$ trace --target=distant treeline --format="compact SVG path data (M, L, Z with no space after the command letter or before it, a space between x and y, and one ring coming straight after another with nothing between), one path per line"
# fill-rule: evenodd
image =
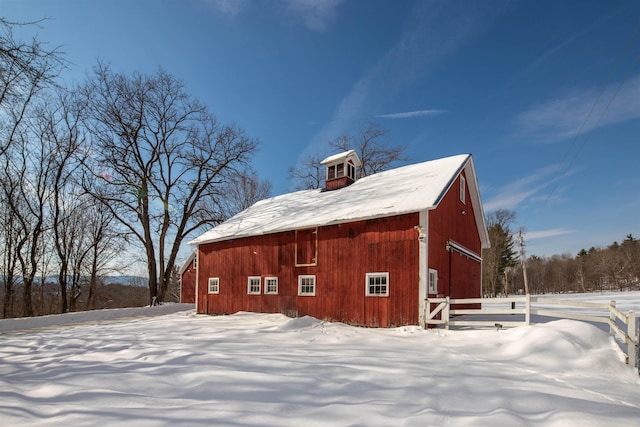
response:
M620 291L640 289L640 242L629 233L621 243L615 242L605 248L595 247L580 250L575 257L570 254L554 255L550 257L531 256L525 259L524 268L526 272L528 292L534 294L573 292ZM515 233L510 226L515 222L516 212L504 209L499 209L489 213L486 219L491 246L483 251L483 296L495 296L503 294L526 293L522 257L526 242L521 232Z
M110 278L106 281L100 280L95 290L95 298L91 304L89 298L89 283L85 282L80 288L73 312L93 309L106 309L132 307L139 307L148 305L148 290L146 286L146 281L137 284L125 283L119 283ZM61 299L59 284L53 281L48 281L43 285L37 283L32 294L32 300L35 316L55 314L61 314L60 297ZM22 283L17 283L15 291L11 296L13 300L8 308L6 318L22 316L22 300L23 294ZM169 301L178 302L178 295L171 291ZM0 305L4 300L4 285L0 289Z
M550 257L544 257L532 256L526 260L526 268L529 288L531 293L535 294L573 292L615 291L640 290L640 242L630 234L621 243L615 242L608 246L603 248L592 247L588 250L582 249L575 257L570 254L555 255ZM524 277L522 271L522 265L518 264L506 272L512 290L524 292Z

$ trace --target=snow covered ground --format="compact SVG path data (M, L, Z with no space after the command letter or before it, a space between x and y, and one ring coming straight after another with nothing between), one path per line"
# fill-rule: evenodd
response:
M0 421L0 426L83 426L108 425L162 426L169 425L279 426L348 425L379 426L640 426L640 378L635 370L623 363L623 354L611 336L591 324L566 320L504 330L424 330L413 326L390 329L369 329L324 322L308 317L293 319L277 314L239 314L215 317L198 315L188 306L172 305L156 308L98 311L36 319L0 320ZM640 292L603 297L618 300L618 307L640 311ZM64 316L76 316L71 326Z

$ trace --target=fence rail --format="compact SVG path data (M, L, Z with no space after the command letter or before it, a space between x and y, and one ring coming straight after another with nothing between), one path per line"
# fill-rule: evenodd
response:
M527 295L502 298L472 298L468 299L438 298L426 298L425 326L434 325L443 325L447 329L458 326L463 327L512 327L526 325L531 325L531 315L557 318L570 319L609 325L609 333L613 335L623 343L627 363L636 368L640 368L639 354L640 350L640 336L636 323L636 315L633 310L625 313L617 309L615 300L608 303L599 303L532 296ZM456 319L461 315L480 315L480 317L489 317L499 315L515 315L524 316L523 320L485 319ZM600 310L603 315L596 315L586 312L575 312L549 309L548 306L555 306L572 307L580 309ZM461 305L480 305L482 308L454 308ZM503 305L511 303L511 308L497 307L490 306Z

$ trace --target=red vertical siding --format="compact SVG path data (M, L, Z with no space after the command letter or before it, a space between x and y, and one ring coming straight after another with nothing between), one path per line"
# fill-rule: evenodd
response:
M325 188L328 190L334 190L346 187L354 183L354 180L347 176L341 176L343 177L333 179L331 180L327 180L325 183Z
M181 278L180 303L188 303L192 304L195 303L195 292L196 270L192 261L189 266L182 274Z
M454 251L446 251L447 241L451 239L479 255L481 254L481 243L467 186L466 191L466 204L460 201L460 178L458 177L441 201L436 209L429 211L428 226L428 237L429 255L428 260L429 268L438 270L438 294L458 298L465 298L480 297L481 289L481 264L476 261Z
M345 322L350 324L385 327L417 323L418 301L418 244L416 226L420 217L416 213L393 217L369 220L318 228L318 257L316 266L295 267L295 231L206 244L198 248L200 290L198 312L215 314L232 313L239 311L276 312L299 316L310 315L318 318ZM365 276L373 272L389 272L389 297L365 296ZM316 275L316 296L298 296L298 275ZM247 276L262 276L262 295L247 295ZM264 280L265 276L277 276L279 280L279 295L264 295ZM220 293L215 295L207 294L207 277L220 277Z

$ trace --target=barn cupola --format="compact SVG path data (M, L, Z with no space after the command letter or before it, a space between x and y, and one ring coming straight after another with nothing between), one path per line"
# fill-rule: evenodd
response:
M328 157L321 162L321 165L326 165L326 173L325 190L336 190L350 185L356 180L357 172L357 168L361 167L361 162L357 154L353 149L345 152Z

